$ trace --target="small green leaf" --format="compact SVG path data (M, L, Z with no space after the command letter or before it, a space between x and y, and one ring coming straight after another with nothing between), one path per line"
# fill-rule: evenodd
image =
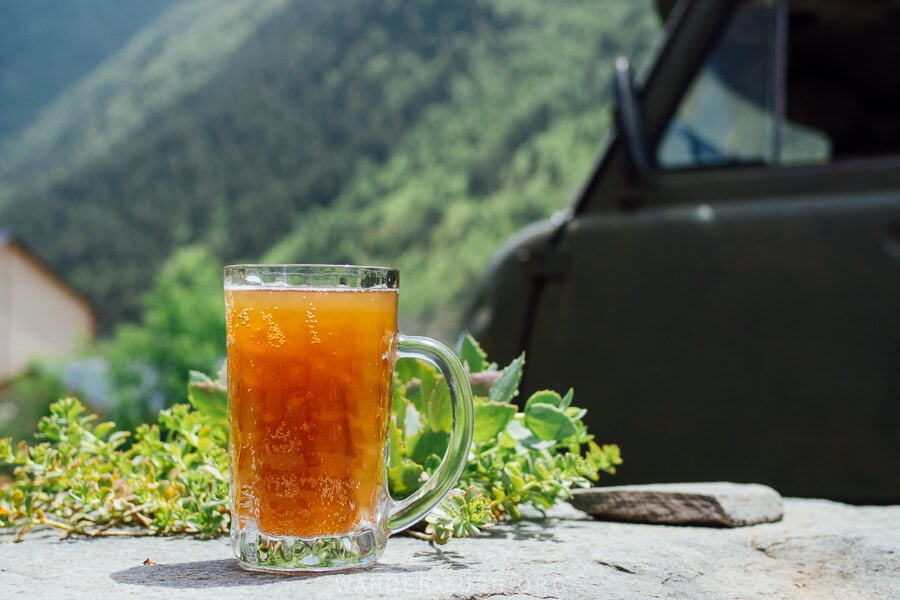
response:
M506 474L513 489L520 489L525 486L525 482L521 474L512 469L506 469Z
M95 436L100 439L104 439L109 433L113 432L116 426L114 422L103 422L95 426L94 431Z
M422 464L424 471L429 474L429 476L435 473L439 467L442 461L442 455L432 454L428 456Z
M201 413L215 419L226 419L228 413L227 390L225 386L202 373L195 371L190 371L188 389L188 399L191 405Z
M489 401L499 403L510 403L518 393L518 388L521 378L525 358L523 353L511 362L504 370L492 387L489 393Z
M396 387L392 404L392 410L393 422L399 430L399 433L405 437L407 430L407 425L406 420L408 412L412 406L408 399L407 399Z
M562 408L563 399L556 391L542 390L532 394L526 402L525 411L527 414L531 407L537 404L547 404L558 408Z
M432 431L449 433L452 428L452 404L447 386L441 378L436 384L432 392L425 405L426 410L427 424Z
M410 385L408 389L407 397L413 404L418 412L427 419L427 405L431 398L435 388L438 384L438 375L435 370L431 366L420 361L417 361L417 370L415 378L410 383L419 385Z
M569 388L569 389L563 398L561 404L558 406L563 409L567 409L571 404L573 400L574 396L574 388Z
M587 414L587 410L582 408L574 407L569 407L565 409L566 414L571 418L576 421L581 419Z
M472 336L467 334L463 339L460 352L460 358L462 362L468 366L470 373L478 373L483 371L488 367L487 356L478 343Z
M413 358L400 358L395 364L395 373L398 379L398 383L401 385L407 384L419 376L419 361Z
M424 469L419 465L407 460L403 464L387 469L388 480L391 496L397 499L402 499L408 496L417 490L421 485L421 479Z
M442 431L424 430L419 433L409 438L407 442L407 457L422 466L431 455L443 456L446 450L449 440L449 433Z
M388 439L388 468L399 467L402 463L404 455L404 436L402 430L394 420L391 420L389 424Z
M513 419L517 411L517 407L512 404L502 404L488 401L476 396L474 410L474 434L473 439L475 443L482 443L497 437Z
M536 403L529 407L525 412L524 425L537 437L542 440L562 440L576 433L578 429L576 425L564 411L553 405L544 403Z

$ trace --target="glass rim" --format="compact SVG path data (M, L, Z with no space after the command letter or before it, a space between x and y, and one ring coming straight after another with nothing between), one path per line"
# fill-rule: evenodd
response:
M248 287L252 288L269 287L305 288L384 289L399 289L399 269L391 267L341 264L285 263L249 263L228 265L224 267L225 288Z
M284 270L290 269L303 270L309 269L322 270L355 270L388 271L394 271L399 272L399 268L375 265L369 265L313 263L237 263L224 266L224 270L231 270L241 268Z

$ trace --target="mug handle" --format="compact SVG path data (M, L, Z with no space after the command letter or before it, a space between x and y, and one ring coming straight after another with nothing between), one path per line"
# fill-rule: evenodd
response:
M458 480L467 463L469 451L471 447L474 425L474 412L472 394L466 373L460 361L451 350L439 342L428 337L406 336L399 334L397 358L418 358L432 364L442 372L448 385L451 400L453 420L448 446L440 465L431 477L415 493L400 501L393 501L388 522L391 534L402 531L420 520L442 501Z

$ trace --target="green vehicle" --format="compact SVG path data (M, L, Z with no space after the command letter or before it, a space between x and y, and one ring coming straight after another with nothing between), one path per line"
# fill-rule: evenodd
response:
M900 3L888 0L691 0L658 3L668 16L665 41L644 72L633 78L625 58L616 64L617 126L571 210L521 232L507 243L491 264L465 325L499 363L527 351L523 390L575 388L577 404L590 409L585 421L600 441L620 443L626 463L610 484L723 480L766 483L787 495L823 497L858 503L900 502Z

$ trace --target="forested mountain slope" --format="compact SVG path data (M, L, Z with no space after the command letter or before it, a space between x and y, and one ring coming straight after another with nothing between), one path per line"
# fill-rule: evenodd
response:
M122 2L118 0L0 0L0 140L12 134L33 120L43 108L69 85L94 68L123 45L134 33L156 17L176 0L142 0L138 2Z
M253 2L188 0L175 6L63 98L51 120L38 121L18 142L16 163L4 149L0 182L10 193L0 212L0 224L16 232L97 304L105 327L135 316L140 295L148 288L159 265L178 246L204 243L224 262L243 260L388 263L403 268L402 316L408 321L439 320L438 329L451 327L471 285L507 234L564 206L587 173L609 125L611 64L616 54L643 55L659 29L649 2L568 0L550 3L528 0L386 2L379 0ZM109 70L125 64L134 77L117 79Z

